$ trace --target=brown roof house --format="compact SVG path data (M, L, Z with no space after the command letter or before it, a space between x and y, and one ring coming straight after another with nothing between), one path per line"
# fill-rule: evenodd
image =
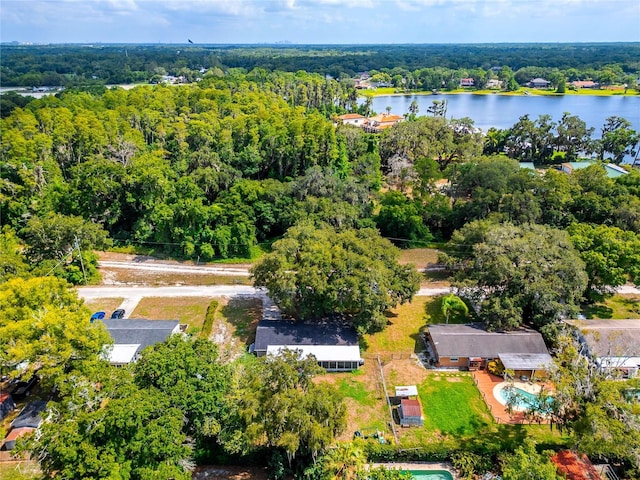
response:
M488 362L499 358L506 369L513 370L515 375L519 376L523 375L532 376L538 371L547 371L553 362L540 333L527 329L522 329L505 332L488 332L479 322L471 324L437 324L429 326L426 338L434 355L435 365L439 367L466 368L471 370L486 368Z
M381 114L368 118L366 122L363 127L368 133L379 133L385 129L389 128L404 120L403 116L391 114Z
M366 121L366 117L362 115L355 113L350 113L348 114L341 115L337 117L340 122L345 125L352 125L362 127Z

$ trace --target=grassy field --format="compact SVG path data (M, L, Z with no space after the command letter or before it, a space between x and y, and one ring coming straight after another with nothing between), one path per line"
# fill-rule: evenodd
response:
M131 318L152 319L176 319L189 325L188 333L191 333L202 328L207 308L212 299L208 297L170 297L166 298L154 297L146 297L140 301L130 316Z
M426 268L428 264L432 264L437 263L439 250L430 248L415 248L413 249L403 249L400 254L399 263L404 264L412 263L420 270Z
M41 477L39 476L40 470L36 463L32 461L21 461L17 462L4 462L0 463L0 480L34 480Z
M103 268L99 269L103 279L102 283L106 285L134 285L157 286L188 285L230 285L235 284L248 285L252 284L248 276L232 276L209 274L179 273L173 272L154 272L151 276L148 271L138 270L132 270L116 268Z
M587 304L582 306L582 313L589 319L623 319L640 318L640 295L617 295L595 304Z
M122 298L100 298L98 299L85 300L84 304L93 312L98 311L105 311L108 317L112 311L118 308L124 299Z

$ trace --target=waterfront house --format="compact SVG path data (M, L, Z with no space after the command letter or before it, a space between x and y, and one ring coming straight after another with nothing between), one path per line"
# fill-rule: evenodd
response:
M552 83L543 78L533 78L528 84L528 86L532 88L536 88L540 89L549 88L551 84Z

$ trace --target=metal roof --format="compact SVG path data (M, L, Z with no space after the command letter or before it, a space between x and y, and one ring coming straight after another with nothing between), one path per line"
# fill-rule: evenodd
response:
M498 356L506 369L513 370L545 370L552 366L552 358L548 353L534 354L506 353L500 353Z
M403 418L411 417L422 418L422 411L421 406L419 401L414 399L401 399L401 409Z
M506 332L489 332L479 323L471 324L438 324L429 326L428 330L439 357L468 357L495 358L501 353L549 353L542 337L539 333L528 329L522 329Z
M398 397L417 396L418 394L417 386L413 385L409 386L396 386L395 389L395 396Z
M106 353L106 357L108 361L112 364L116 364L120 365L127 364L134 361L136 354L140 349L140 344L113 344Z
M357 362L361 361L359 346L353 346L304 345L300 346L277 345L269 345L267 348L267 355L278 355L284 350L300 350L303 358L313 355L318 362L336 361Z

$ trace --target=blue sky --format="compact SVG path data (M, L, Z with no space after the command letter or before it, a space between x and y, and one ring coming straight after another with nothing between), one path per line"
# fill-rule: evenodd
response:
M186 43L189 38L195 43L272 43L284 41L315 44L420 43L577 42L640 41L640 0L0 0L0 40L41 43L85 43L106 42L145 43Z

